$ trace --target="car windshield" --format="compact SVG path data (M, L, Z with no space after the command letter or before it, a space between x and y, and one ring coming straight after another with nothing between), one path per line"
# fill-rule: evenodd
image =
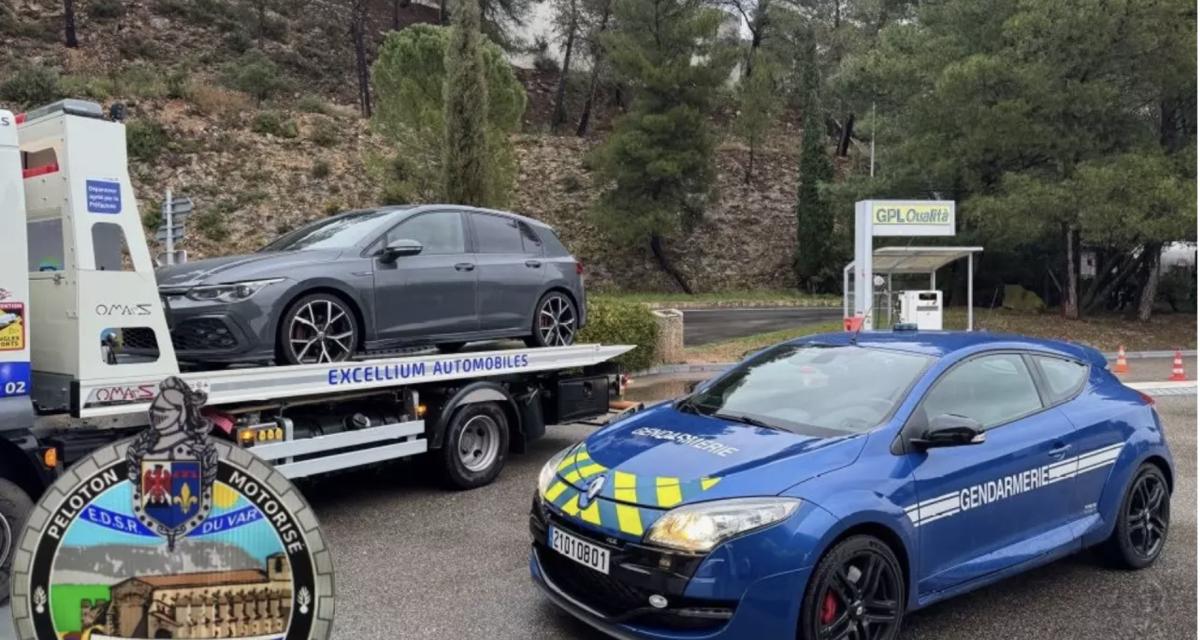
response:
M755 425L811 435L827 436L864 432L882 423L892 412L915 380L932 361L931 357L905 352L856 346L788 345L776 346L748 360L712 384L679 402L677 408Z
M381 218L393 212L392 209L360 211L344 214L325 219L288 233L262 248L260 252L292 251L318 249L339 249L352 247L376 229Z

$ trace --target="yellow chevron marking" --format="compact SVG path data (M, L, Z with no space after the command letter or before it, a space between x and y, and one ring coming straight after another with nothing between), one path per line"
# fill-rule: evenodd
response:
M636 475L625 472L616 471L614 475L614 497L617 501L633 503L637 503L636 488ZM620 509L617 513L620 514Z
M580 510L578 503L578 493L569 499L563 506L562 508L565 513L571 516L577 516Z
M580 479L580 473L578 469L574 469L562 475L563 480L569 483L573 484Z
M672 477L660 477L656 478L657 499L660 507L665 508L670 508L675 506L682 502L682 494L678 478Z
M590 459L589 454L583 450L578 450L575 454L565 457L558 467L558 470L561 471L573 465Z
M639 536L643 535L643 529L638 508L622 504L618 504L616 507L619 528L624 533Z
M567 489L567 485L559 480L553 484L546 492L544 496L547 501L554 502Z
M583 510L580 516L584 521L597 525L601 525L601 520L598 501L593 501L587 508Z
M706 491L718 483L722 479L718 477L719 478L701 478L701 486L702 490Z
M607 468L599 464L594 463L578 468L578 475L582 478L587 478L607 470Z

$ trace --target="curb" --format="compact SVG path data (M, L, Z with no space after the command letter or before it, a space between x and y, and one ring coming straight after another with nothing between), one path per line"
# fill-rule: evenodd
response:
M695 373L719 373L737 364L736 362L721 363L671 364L660 365L641 371L629 373L632 378ZM1158 350L1158 351L1126 352L1126 359L1170 358L1174 356L1175 351ZM1182 357L1197 357L1197 350L1185 350L1180 352ZM1106 352L1102 354L1109 360L1115 360L1117 354L1113 352ZM1152 383L1159 385L1166 383Z

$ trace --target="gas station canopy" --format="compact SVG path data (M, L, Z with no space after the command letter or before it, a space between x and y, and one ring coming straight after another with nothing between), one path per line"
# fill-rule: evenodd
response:
M983 251L983 247L938 247L916 246L891 246L876 248L873 253L874 257L873 271L879 274L929 274L952 262Z

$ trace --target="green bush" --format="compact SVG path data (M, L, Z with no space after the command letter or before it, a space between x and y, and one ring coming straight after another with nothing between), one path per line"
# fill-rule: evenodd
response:
M285 90L291 85L276 64L261 51L252 50L241 56L238 61L226 65L222 74L222 81L229 87L250 94L260 103L278 92Z
M289 139L297 137L299 133L296 123L277 111L263 111L256 115L251 126L252 131L261 134L268 134Z
M308 137L315 144L324 148L329 148L335 146L341 141L341 137L334 128L332 122L321 119L311 130Z
M296 101L295 109L301 112L326 115L330 115L330 111L328 103L323 99L318 96L309 94L303 96Z
M108 20L120 18L125 15L125 8L122 0L92 0L88 6L86 12L89 17L95 20Z
M127 148L129 157L144 162L153 162L166 147L168 142L168 136L163 126L158 122L151 120L134 120L127 123L126 130Z
M617 301L593 296L587 301L587 324L578 336L577 342L596 342L608 344L634 344L636 348L615 359L626 371L634 372L645 370L656 364L655 350L658 337L658 326L650 308L643 304Z
M331 168L328 162L324 160L316 160L311 169L311 176L315 179L321 180L329 176L331 171Z
M0 100L25 108L31 108L41 106L55 101L63 97L59 73L53 69L36 65L18 67L14 76L0 85Z

